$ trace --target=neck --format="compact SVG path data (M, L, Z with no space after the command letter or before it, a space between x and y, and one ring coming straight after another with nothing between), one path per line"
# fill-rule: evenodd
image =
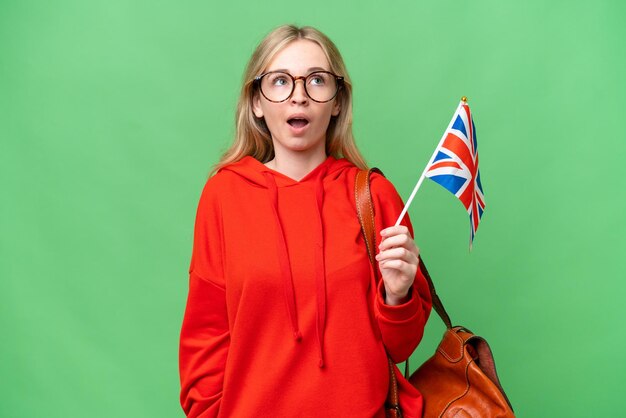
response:
M322 148L321 152L317 152L313 154L287 153L284 153L277 150L274 159L264 164L268 167L297 181L299 181L323 162L325 161L327 157L324 150Z

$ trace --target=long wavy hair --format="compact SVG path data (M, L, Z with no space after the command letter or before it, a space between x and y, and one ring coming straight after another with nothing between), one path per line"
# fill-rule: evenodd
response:
M321 47L330 65L330 71L344 77L344 83L335 100L339 100L340 114L331 118L326 134L326 154L338 158L345 158L362 169L367 168L367 164L356 146L352 131L352 87L350 78L340 53L334 43L320 31L312 27L297 27L293 25L282 25L270 32L258 45L247 64L236 112L236 127L234 140L231 146L221 157L219 161L213 168L210 175L214 174L225 165L235 162L249 155L263 163L274 159L274 150L270 132L263 118L258 118L253 114L252 105L255 95L260 93L253 82L255 76L263 73L275 55L291 42L300 39L312 40Z

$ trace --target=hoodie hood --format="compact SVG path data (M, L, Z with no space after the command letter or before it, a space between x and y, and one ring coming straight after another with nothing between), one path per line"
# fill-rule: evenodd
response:
M325 234L322 213L324 204L325 184L330 181L337 179L344 171L356 167L346 159L336 159L331 156L314 169L299 181L293 179L279 172L269 168L251 156L247 156L237 162L224 167L220 170L230 171L240 176L253 185L267 189L268 205L271 206L274 217L276 234L275 239L278 251L286 310L290 321L294 340L300 343L302 336L298 320L298 314L292 270L282 221L280 215L278 204L278 196L281 189L286 187L313 186L315 193L315 197L317 213L316 219L310 220L315 230L315 242L311 243L311 247L315 254L316 324L317 341L319 352L319 367L324 367L324 338L326 326L326 305L327 301L326 286L325 255Z
M277 187L285 187L305 183L313 182L320 179L324 182L338 178L345 170L356 166L344 158L338 159L330 156L323 162L300 180L295 180L279 172L269 168L259 161L249 155L236 162L228 165L221 168L220 171L230 171L235 173L244 178L249 182L260 187L268 188L265 173L272 174L276 181ZM322 176L319 176L321 170L325 171Z

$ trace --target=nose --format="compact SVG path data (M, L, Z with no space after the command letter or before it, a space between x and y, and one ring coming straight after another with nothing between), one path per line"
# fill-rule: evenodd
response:
M294 81L294 90L292 94L291 101L294 103L304 103L308 101L308 96L305 89L305 82L306 82L304 78L299 78ZM298 81L302 81L302 83L298 83Z

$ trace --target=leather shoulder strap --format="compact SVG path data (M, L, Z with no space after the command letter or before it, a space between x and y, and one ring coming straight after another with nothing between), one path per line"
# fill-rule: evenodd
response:
M368 256L371 264L375 267L376 265L375 257L376 253L375 249L376 241L374 205L372 199L370 189L370 173L376 172L382 175L382 172L376 168L372 168L368 170L359 170L356 176L355 193L355 197L357 213L361 226L362 231L367 248ZM378 269L374 267L374 274L378 276Z
M355 198L357 213L366 245L369 258L375 275L378 279L378 270L375 258L376 253L375 249L376 239L374 208L370 190L370 173L377 172L382 175L381 171L375 168L368 170L358 170L355 182ZM390 418L401 418L402 414L399 401L398 384L395 374L395 364L388 355L389 383L388 392L385 407L387 411L386 416Z

